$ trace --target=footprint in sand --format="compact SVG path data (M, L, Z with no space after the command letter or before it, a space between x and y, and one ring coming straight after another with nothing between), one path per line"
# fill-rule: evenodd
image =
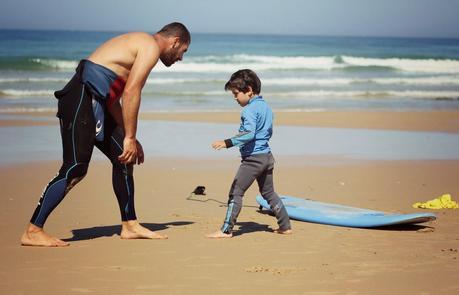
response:
M296 267L284 268L266 267L260 266L252 266L254 267L246 268L245 270L246 272L251 273L270 273L274 275L283 275L300 272L305 270L302 268L294 268Z
M74 288L70 289L71 292L84 293L91 293L93 292L89 289L83 288Z

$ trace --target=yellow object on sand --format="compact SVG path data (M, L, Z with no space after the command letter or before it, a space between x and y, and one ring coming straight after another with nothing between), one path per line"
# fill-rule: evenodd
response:
M415 208L432 209L445 209L443 208L451 209L455 209L459 208L459 206L457 202L453 201L450 194L445 194L437 198L423 203L419 202L413 204L414 209Z

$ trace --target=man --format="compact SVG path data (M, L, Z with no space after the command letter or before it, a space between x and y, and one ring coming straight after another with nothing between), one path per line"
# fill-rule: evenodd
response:
M58 102L58 117L60 121L63 150L63 163L58 174L46 187L28 226L21 238L21 244L29 246L68 246L69 244L55 237L48 235L43 229L46 219L73 186L79 182L86 174L94 146L100 149L113 163L112 183L119 204L122 223L121 238L126 239L146 238L151 239L166 239L167 236L156 233L140 225L135 214L134 197L133 165L143 163L144 157L142 146L136 139L137 122L142 89L150 72L159 60L167 67L182 59L191 41L190 33L182 23L170 23L153 35L137 32L124 34L110 39L99 47L86 59L81 61L72 79L62 90L54 92Z

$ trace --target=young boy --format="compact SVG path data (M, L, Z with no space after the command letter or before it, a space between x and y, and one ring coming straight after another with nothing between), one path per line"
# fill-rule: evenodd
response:
M214 149L218 150L235 146L239 146L242 159L241 164L230 189L227 212L222 229L207 235L208 238L231 238L234 225L242 207L242 199L245 192L256 179L258 184L260 193L269 204L276 217L279 227L275 232L282 234L291 234L292 232L289 218L282 202L274 190L273 183L273 176L274 160L268 142L272 135L272 126L273 114L271 109L260 94L261 83L257 75L252 70L244 69L234 73L225 85L225 90L233 93L235 99L243 109L241 115L241 122L238 135L225 140L216 141L211 145Z

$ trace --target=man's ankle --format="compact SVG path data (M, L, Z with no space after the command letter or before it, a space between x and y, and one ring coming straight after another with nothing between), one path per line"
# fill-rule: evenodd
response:
M138 224L140 223L136 220L128 220L124 222L123 221L123 225L124 225L130 228L133 227L140 225Z
M26 230L27 233L36 233L44 231L42 227L39 227L31 223L30 223Z

